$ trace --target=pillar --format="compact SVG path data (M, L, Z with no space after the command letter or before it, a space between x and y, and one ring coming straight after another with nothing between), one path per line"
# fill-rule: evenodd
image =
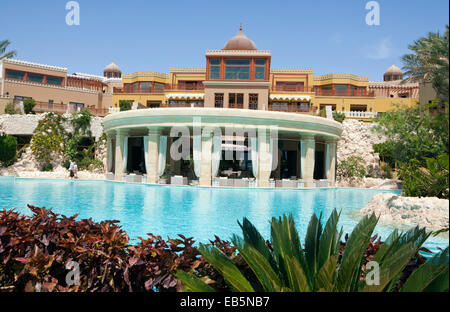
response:
M270 157L271 157L270 150L270 134L268 130L264 129L258 129L258 177L257 181L258 187L269 187L269 181L271 172L271 168Z
M124 156L127 151L125 151L126 145L124 140L128 138L126 132L120 132L120 131L116 133L116 137L115 158L115 180L120 181L122 180L122 176L126 170L123 165Z
M336 158L336 141L334 140L328 140L330 141L326 141L326 154L327 152L326 159L327 163L326 164L326 176L329 183L329 186L335 186L335 178Z
M200 186L211 186L212 172L212 144L213 132L208 133L202 133L201 160L201 173L199 181Z
M105 172L107 173L112 172L113 168L113 158L114 160L113 152L114 154L113 145L113 137L111 134L107 134L107 157L105 167Z
M159 152L160 134L160 130L157 128L149 128L148 133L147 157L146 161L147 183L155 184L159 182L158 166L159 162Z
M305 170L302 174L302 178L305 184L305 187L314 187L314 176L315 154L315 140L313 135L303 135L301 139L302 147L304 147L305 151L301 151L302 158L301 161L303 164L302 168Z

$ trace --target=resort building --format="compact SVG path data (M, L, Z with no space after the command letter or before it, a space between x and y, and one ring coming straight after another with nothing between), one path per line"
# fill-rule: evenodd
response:
M18 110L21 102L26 99L34 99L36 103L34 111L39 112L49 112L66 113L75 112L83 108L89 108L94 114L102 116L106 115L113 102L112 92L113 88L121 85L121 81L120 76L117 72L118 67L114 64L109 65L105 70L105 77L81 73L67 74L67 68L40 64L13 59L5 59L0 62L0 101L4 103L14 103ZM111 67L113 71L107 71L107 69Z
M63 113L88 108L97 115L104 116L104 129L108 137L108 178L135 182L187 184L238 186L286 186L291 187L334 186L337 144L342 130L341 125L332 118L332 111L344 112L347 118L370 121L379 114L393 108L393 104L412 106L419 101L419 84L403 83L401 70L393 65L385 73L382 81L369 81L369 78L350 74L335 74L315 75L313 69L276 69L271 67L271 51L258 49L255 43L244 35L242 28L219 50L207 50L205 56L206 67L200 68L170 68L169 74L154 72L138 72L125 75L114 62L105 67L103 76L78 73L68 74L65 68L9 59L0 62L1 84L0 104L10 101L18 105L25 99L33 98L36 102L35 112L53 111ZM187 130L188 156L177 160L169 156L174 146L180 149L179 133L171 133L176 126ZM133 104L130 111L119 112L123 100ZM275 137L272 132L275 128L277 132Z

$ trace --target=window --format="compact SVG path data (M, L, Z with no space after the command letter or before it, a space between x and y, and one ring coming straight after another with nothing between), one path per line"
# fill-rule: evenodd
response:
M133 83L132 86L132 93L137 93L138 91L138 87L139 83Z
M22 72L13 71L7 70L7 75L6 73L7 78L20 80L24 80L24 75L26 75Z
M224 95L223 93L215 93L215 97L214 106L217 107L223 107Z
M28 81L42 83L43 81L43 75L35 74L28 74Z
M353 104L355 105L350 105L350 111L356 111L363 112L367 112L367 105L363 104Z
M241 93L230 93L229 96L229 108L243 108L243 94Z
M151 91L151 87L152 83L150 82L140 82L140 92L143 93L150 93Z
M265 64L266 60L264 59L255 59L255 80L265 80Z
M156 83L155 81L154 86L154 92L157 93L163 93L164 91L164 84L160 83Z
M252 109L257 110L258 108L258 94L249 94L249 109Z
M48 84L57 85L61 85L62 83L62 78L58 77L47 76L47 82Z
M147 107L152 108L159 108L161 106L161 102L159 101L155 101L147 100Z
M276 90L279 91L304 91L304 83L302 82L283 82L278 81L276 84Z
M229 59L225 60L225 79L230 80L246 80L250 79L250 60L246 59Z
M210 79L220 79L220 59L211 59L210 62Z

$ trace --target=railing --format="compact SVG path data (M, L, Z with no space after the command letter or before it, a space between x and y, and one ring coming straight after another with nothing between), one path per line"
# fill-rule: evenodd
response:
M282 86L276 86L271 88L271 91L274 92L306 92L306 93L310 92L314 92L314 88L307 88L303 86L290 86L284 85Z
M162 87L151 87L132 89L134 88L113 88L113 93L122 94L120 93L141 94L154 94L163 93L166 91L203 91L205 86L201 84L193 85L171 84L166 84Z
M319 90L315 90L315 95L318 96L342 96L363 97L373 97L375 96L374 91L368 91L364 90L362 93L360 90L323 90L317 89Z
M84 107L77 106L68 104L47 102L35 101L35 105L32 110L36 113L42 113L51 112L59 114L64 114L69 113L69 114L77 112L84 108ZM90 112L96 115L100 116L104 116L108 114L108 109L101 109L94 106L89 106L88 108ZM15 100L14 103L16 109L20 109L20 102L22 101Z
M317 108L316 107L306 106L302 106L298 105L295 103L289 103L277 104L269 103L268 108L269 111L291 112L296 113L309 113L316 112Z
M353 118L373 118L377 117L378 113L377 112L373 112L355 111L340 111L340 113L344 113L346 117Z

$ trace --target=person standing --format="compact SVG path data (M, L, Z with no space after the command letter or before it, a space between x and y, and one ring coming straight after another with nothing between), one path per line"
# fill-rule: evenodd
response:
M74 178L74 163L71 159L69 167L69 175L71 179Z
M78 168L76 162L74 162L73 169L74 178L77 179L78 179L77 172L78 174Z

